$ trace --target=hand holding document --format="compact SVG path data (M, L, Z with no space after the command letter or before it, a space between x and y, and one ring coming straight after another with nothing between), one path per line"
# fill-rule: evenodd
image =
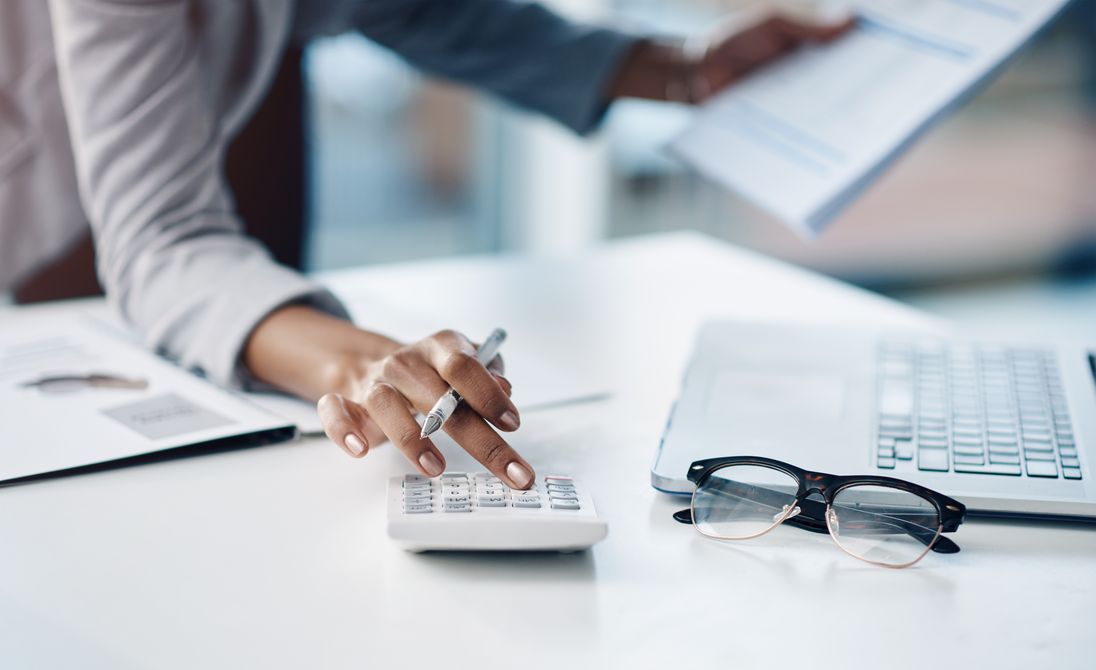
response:
M971 94L1067 5L1069 0L862 0L855 4L859 24L847 35L833 43L806 49L761 71L713 98L702 107L695 121L671 145L672 152L809 238L819 233L927 128Z

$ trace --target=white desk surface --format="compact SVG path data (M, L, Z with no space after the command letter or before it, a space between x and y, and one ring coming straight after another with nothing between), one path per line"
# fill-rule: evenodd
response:
M698 236L681 234L626 241L575 259L476 258L335 272L325 277L362 312L373 312L392 333L451 325L479 333L498 322L554 359L580 361L583 374L603 375L615 392L607 401L529 413L513 442L543 474L558 470L585 478L611 531L591 552L569 555L407 555L385 539L385 478L409 468L390 447L355 462L319 439L0 489L0 665L6 668L104 668L689 667L692 662L718 663L720 667L921 667L1092 668L1091 636L1096 629L1096 530L968 521L954 537L964 550L953 556L931 555L912 570L891 571L862 564L842 554L824 535L792 532L735 545L709 541L669 517L683 502L652 490L647 473L696 323L708 316L932 326L932 320L888 301ZM416 310L436 309L436 316L397 315L392 295L408 296ZM440 277L463 292L448 297L429 290ZM445 447L452 468L469 467L451 443Z

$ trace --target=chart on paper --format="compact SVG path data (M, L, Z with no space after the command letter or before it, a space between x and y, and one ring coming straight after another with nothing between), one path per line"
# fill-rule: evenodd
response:
M809 48L762 70L703 105L694 122L672 143L670 150L713 180L724 185L808 237L816 235L924 130L952 109L993 74L1067 4L1069 0L865 0L856 4L857 26L833 43Z

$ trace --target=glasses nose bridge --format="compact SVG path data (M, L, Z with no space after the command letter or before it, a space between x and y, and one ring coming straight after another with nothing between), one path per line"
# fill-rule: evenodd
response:
M830 477L817 473L807 473L803 479L804 485L802 494L800 498L801 500L805 499L813 494L818 494L823 500L827 500L827 494L831 484Z

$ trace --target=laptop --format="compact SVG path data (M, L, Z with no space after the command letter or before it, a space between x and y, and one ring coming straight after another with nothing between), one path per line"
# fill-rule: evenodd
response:
M964 501L971 516L1096 521L1096 493L1091 466L1096 451L1096 345L972 341L915 332L712 321L700 330L678 401L672 411L651 470L653 487L669 493L692 493L685 472L694 460L731 455L769 456L811 470L842 474L879 474L910 480Z

